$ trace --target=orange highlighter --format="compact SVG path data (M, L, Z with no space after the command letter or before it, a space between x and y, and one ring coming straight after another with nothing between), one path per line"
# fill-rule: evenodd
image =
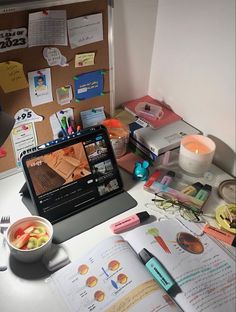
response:
M209 235L226 243L235 247L236 247L236 237L235 235L219 229L212 226L208 224L206 224L203 229L203 231Z

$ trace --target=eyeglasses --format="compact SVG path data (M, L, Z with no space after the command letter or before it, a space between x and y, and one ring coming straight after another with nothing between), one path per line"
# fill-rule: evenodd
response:
M174 214L175 215L179 213L181 217L182 217L186 220L193 222L204 222L203 218L201 216L202 212L196 212L189 206L187 206L191 203L185 202L181 202L175 198L172 194L165 192L161 192L159 193L155 193L155 198L151 200L160 211L164 211L170 214Z

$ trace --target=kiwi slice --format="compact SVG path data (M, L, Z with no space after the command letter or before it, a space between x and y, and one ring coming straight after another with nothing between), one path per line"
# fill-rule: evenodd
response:
M39 247L46 243L49 239L50 238L46 235L42 236L41 237L37 239L37 246Z
M42 235L46 234L46 228L42 226L36 226L33 231L34 234Z
M37 247L38 247L38 240L34 237L30 237L27 244L27 249L33 249Z

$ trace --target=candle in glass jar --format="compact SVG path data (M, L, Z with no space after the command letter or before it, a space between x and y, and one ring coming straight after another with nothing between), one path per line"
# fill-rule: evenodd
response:
M187 135L181 140L179 156L179 164L182 169L189 173L196 175L201 175L208 170L213 158L215 150L215 143L209 138L202 135Z

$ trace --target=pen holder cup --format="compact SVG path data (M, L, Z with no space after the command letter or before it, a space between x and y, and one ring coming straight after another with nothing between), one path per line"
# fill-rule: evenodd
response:
M120 120L116 119L107 119L101 123L106 127L109 134L109 136L114 152L115 155L117 159L121 157L126 154L129 138L129 130L128 126L123 124Z

